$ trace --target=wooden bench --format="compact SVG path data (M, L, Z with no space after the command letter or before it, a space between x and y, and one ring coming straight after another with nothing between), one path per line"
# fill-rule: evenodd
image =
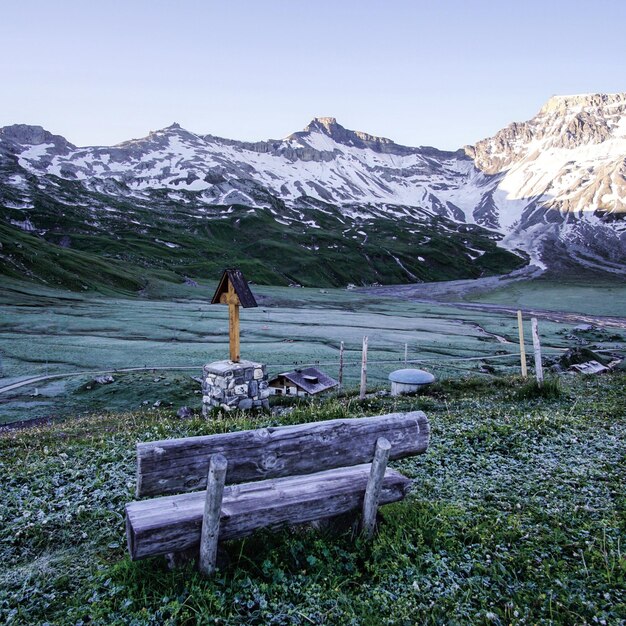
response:
M362 529L369 536L374 530L377 505L403 500L412 481L387 466L387 461L424 453L429 444L429 423L424 413L418 411L363 418L335 420L137 444L137 498L149 496L153 499L133 501L125 506L128 549L133 560L200 549L200 569L206 573L214 571L218 540L240 539L260 528L306 523L362 509Z

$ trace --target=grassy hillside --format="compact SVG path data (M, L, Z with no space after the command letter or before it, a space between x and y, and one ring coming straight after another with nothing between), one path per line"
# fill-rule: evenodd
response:
M286 416L230 416L214 421L176 419L167 413L132 413L87 417L54 425L0 433L0 479L4 488L0 506L0 622L10 624L365 624L620 624L626 620L626 559L622 543L626 528L626 499L624 493L626 418L623 373L593 378L565 377L561 396L551 400L532 397L515 378L488 384L469 379L436 387L429 396L397 400L386 398L360 403L352 399L298 407ZM159 558L131 564L125 550L123 509L134 489L134 445L136 441L409 409L425 409L432 423L432 445L426 455L393 464L416 481L412 495L405 502L383 508L380 531L370 546L348 534L330 535L304 529L265 533L226 545L224 564L215 579L204 580L190 568L169 572Z
M107 289L113 286L125 291L137 290L158 278L181 283L185 276L196 278L216 277L227 266L241 267L248 279L261 284L286 285L290 283L320 287L343 286L347 284L400 283L467 278L510 271L525 264L524 259L498 247L496 234L474 225L459 225L443 218L406 217L399 220L372 218L352 222L332 205L298 211L279 206L274 209L256 209L244 206L207 206L190 197L186 203L174 201L154 190L148 202L124 197L123 189L117 197L86 191L78 183L56 180L47 191L34 189L33 209L0 208L0 275L25 278L74 289ZM28 218L37 230L27 234L14 224Z
M558 276L550 272L534 280L515 283L467 298L473 301L522 308L532 308L557 311L570 311L588 315L596 315L622 317L626 317L626 281L617 276L580 271L574 274Z

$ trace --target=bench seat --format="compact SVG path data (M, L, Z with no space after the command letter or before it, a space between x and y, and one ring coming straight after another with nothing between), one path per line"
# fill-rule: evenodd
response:
M359 509L362 505L370 471L371 464L367 463L309 474L263 480L225 486L220 517L219 541L244 537L261 528L303 523L330 517ZM132 560L182 551L199 546L203 513L206 497L206 490L133 502L126 505L126 519L128 547ZM398 501L404 498L412 482L394 469L386 468L379 504Z

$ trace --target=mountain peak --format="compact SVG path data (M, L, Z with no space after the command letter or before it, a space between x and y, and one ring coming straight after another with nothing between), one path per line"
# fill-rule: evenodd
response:
M540 114L558 113L569 111L576 109L593 107L594 108L600 108L613 105L626 105L626 93L615 93L611 94L599 93L590 93L586 94L562 95L552 96L544 105L540 110Z
M315 117L303 130L290 136L290 138L305 138L313 133L320 133L329 137L335 142L348 146L360 148L369 148L376 152L405 152L409 149L396 145L392 140L382 137L375 136L359 131L354 131L346 128L337 122L336 118L332 117Z
M330 128L338 125L335 117L315 117L313 121L313 123L318 123L323 126L327 128Z
M332 136L338 131L345 131L346 129L337 122L336 118L332 117L316 117L305 127L303 132L313 132L317 131Z
M0 138L4 138L20 145L31 145L54 144L57 149L63 151L76 147L60 135L54 135L39 125L19 124L14 124L0 128Z

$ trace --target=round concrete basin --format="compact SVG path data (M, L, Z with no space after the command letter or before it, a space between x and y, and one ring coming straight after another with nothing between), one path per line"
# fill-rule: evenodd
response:
M423 370L410 368L392 371L388 378L391 382L391 395L399 395L415 393L425 386L434 382L435 378L432 374Z

